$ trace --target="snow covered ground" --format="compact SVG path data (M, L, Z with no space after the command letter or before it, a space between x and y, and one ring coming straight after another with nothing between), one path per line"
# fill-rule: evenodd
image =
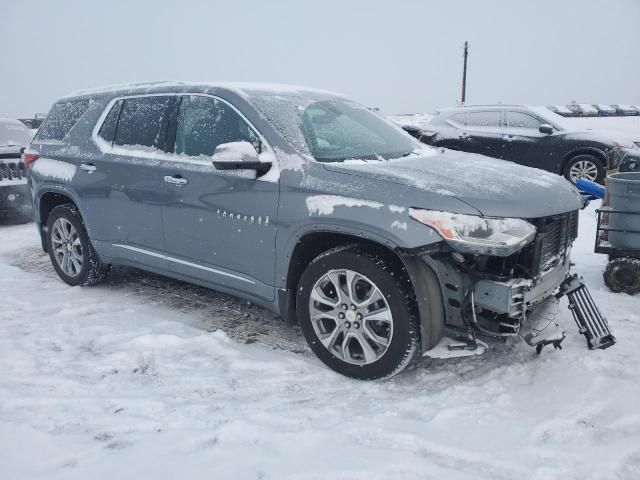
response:
M607 351L588 351L565 307L560 318L569 335L561 352L546 348L540 356L520 341L478 356L449 360L423 360L414 368L389 381L373 383L353 381L332 373L310 354L297 328L286 326L265 311L225 295L134 270L118 269L106 284L95 288L70 288L58 280L40 248L34 225L0 226L0 290L3 300L0 312L0 479L338 479L640 479L640 298L609 293L601 280L606 257L593 254L594 206L581 213L581 233L573 256L619 341Z

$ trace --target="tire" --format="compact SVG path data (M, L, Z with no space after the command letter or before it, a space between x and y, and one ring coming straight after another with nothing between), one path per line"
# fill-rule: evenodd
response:
M640 259L629 257L619 257L610 261L607 266L603 275L605 283L610 290L616 293L626 293L632 295L640 292Z
M409 278L403 268L399 268L386 255L369 252L356 246L346 246L330 250L315 258L309 265L300 279L296 299L297 316L303 333L309 345L318 358L327 366L340 374L357 379L368 380L388 378L398 373L411 363L419 349L420 335L417 307L413 290L409 285ZM350 278L353 293L349 295L346 284Z
M606 172L602 161L593 155L581 154L570 159L566 164L563 171L563 174L567 180L574 184L575 184L580 175L581 170L583 174L582 177L600 184L604 184L604 180Z
M101 263L91 243L82 219L75 205L71 204L58 205L51 211L47 220L46 243L52 265L62 280L72 286L90 286L101 282L107 275L111 266Z

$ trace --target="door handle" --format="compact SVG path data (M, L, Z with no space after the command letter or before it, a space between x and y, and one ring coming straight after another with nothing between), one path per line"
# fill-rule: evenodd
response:
M470 139L470 135L468 133L464 133L464 132L459 134L459 138L463 140L468 140Z
M96 168L94 164L90 163L81 163L80 165L80 169L89 173L96 171Z
M187 179L181 176L177 175L172 176L168 175L164 177L164 181L168 183L180 186L188 183Z

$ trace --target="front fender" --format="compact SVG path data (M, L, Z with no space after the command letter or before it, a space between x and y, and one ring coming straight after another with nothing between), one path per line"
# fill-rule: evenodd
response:
M307 206L306 212L299 209L288 209L288 214L281 216L278 228L278 252L281 259L278 263L276 278L286 278L288 264L297 245L306 235L318 233L338 233L372 241L393 250L400 249L410 250L441 242L442 238L435 230L412 219L408 214L408 208L369 201L359 201L351 198L328 195L309 196L302 204ZM287 221L287 217L296 218L292 222Z

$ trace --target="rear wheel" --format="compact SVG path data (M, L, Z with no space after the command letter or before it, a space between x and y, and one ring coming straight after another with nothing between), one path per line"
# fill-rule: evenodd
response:
M582 154L584 155L578 155L570 159L565 166L563 174L570 182L575 184L579 178L583 178L601 184L604 182L605 174L605 169L600 160L592 155Z
M605 283L610 290L617 293L622 292L632 295L640 292L640 259L629 257L620 257L614 259L609 262L603 275Z
M58 205L51 211L47 221L47 233L46 238L48 251L53 267L63 281L72 286L89 286L98 283L104 279L108 273L110 266L100 262L96 253L90 241L81 217L76 207L72 204Z
M339 247L320 255L310 263L300 280L297 296L297 310L301 328L312 350L325 364L337 372L350 377L361 379L378 379L393 376L405 368L419 351L419 330L417 309L413 292L408 283L405 272L395 271L384 255L367 252L356 247Z

